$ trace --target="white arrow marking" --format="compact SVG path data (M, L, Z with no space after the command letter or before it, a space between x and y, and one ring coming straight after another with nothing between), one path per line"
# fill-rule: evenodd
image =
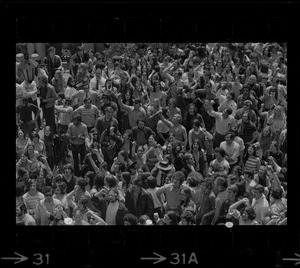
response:
M14 263L15 264L28 260L28 257L22 255L15 252L14 252L15 254L19 256L20 257L1 257L1 259L6 260L19 260Z
M295 253L296 256L299 257L299 258L283 258L284 261L298 261L298 262L294 264L296 265L300 264L300 258L300 254Z
M161 255L154 252L152 253L154 254L159 257L142 257L141 260L155 260L157 261L152 264L156 264L163 261L167 259L167 258Z

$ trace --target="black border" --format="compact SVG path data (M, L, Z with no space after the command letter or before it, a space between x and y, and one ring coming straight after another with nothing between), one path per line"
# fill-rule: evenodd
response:
M3 56L9 64L4 66L6 70L14 70L15 42L49 42L49 40L57 42L116 42L212 42L217 41L230 42L265 41L274 42L288 42L288 83L290 88L288 105L289 123L288 141L291 145L288 150L288 172L289 176L288 195L288 226L274 226L236 227L229 229L220 226L198 227L153 227L145 228L105 227L101 228L39 227L35 228L14 226L14 206L10 210L8 203L14 204L14 195L12 190L5 190L5 209L3 233L8 235L8 239L1 239L6 247L2 254L23 253L50 252L53 268L73 264L77 267L89 264L97 267L108 259L115 265L147 265L151 262L140 261L140 257L153 256L152 251L166 256L172 252L185 253L196 252L199 265L222 266L232 265L249 267L255 265L273 267L284 267L292 264L283 262L281 258L294 257L293 253L300 253L299 186L297 167L299 164L299 131L297 127L299 120L299 104L295 103L299 81L296 73L297 59L297 15L298 4L281 2L259 1L255 3L234 1L228 3L212 1L200 3L195 1L170 1L162 3L157 1L132 2L126 1L96 3L99 1L79 2L69 1L49 3L36 2L31 4L21 1L2 5L4 32L3 51L11 51ZM8 156L4 162L3 168L7 169L7 180L14 186L14 179L9 179L15 168ZM14 109L4 95L5 111L3 111L3 120L6 127L5 118L8 112L14 115ZM14 81L14 73L6 71L7 81ZM8 83L8 87L14 99L14 83ZM7 37L16 31L16 40ZM65 238L67 247L60 244ZM63 25L67 30L62 31L59 25ZM9 152L14 152L14 147L10 147ZM5 185L5 189L15 189ZM16 245L16 234L19 238Z

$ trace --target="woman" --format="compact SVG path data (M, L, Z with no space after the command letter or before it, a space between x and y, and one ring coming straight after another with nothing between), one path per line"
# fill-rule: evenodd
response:
M137 147L137 151L135 153L136 143L134 140L133 144L132 151L132 160L137 163L136 164L138 169L141 168L145 168L147 172L148 170L148 166L146 164L146 157L145 153L146 151L144 147L140 145L140 146Z
M34 150L36 151L40 154L44 156L46 155L46 147L43 141L44 140L41 140L39 135L37 131L33 131L30 136L30 141L28 142L31 142L34 146Z
M98 142L100 145L100 136L97 129L96 128L92 128L88 134L85 140L86 150L86 152L91 152L92 150L92 148L91 147L94 142Z
M200 173L205 177L207 176L208 168L207 160L205 151L202 149L200 143L198 139L194 140L191 146L191 154L193 155L195 162L195 170Z
M50 126L46 126L44 129L44 135L42 141L44 141L45 146L46 158L49 166L52 171L54 168L55 163L54 152L54 139L53 134L51 131L51 130Z
M182 161L183 159L183 167L181 169L182 172L184 173L186 177L192 172L196 171L195 168L195 161L193 155L190 153L185 153L183 156Z
M169 118L172 118L174 115L179 114L181 117L182 115L181 110L176 106L176 102L175 98L171 98L170 100L169 98L168 104L168 108Z
M252 73L251 74L251 70L250 67L247 67L245 71L245 73L242 77L241 83L244 85L247 84Z
M72 107L76 109L79 106L77 105L79 101L78 98L74 98L72 99L72 95L78 91L75 88L75 81L73 77L71 76L70 76L67 81L67 86L64 94L66 99L68 99L72 100L71 106Z
M123 135L122 140L122 145L120 149L121 150L125 151L128 155L129 158L132 159L132 152L133 144L131 140L132 136L132 131L128 129L127 129Z
M118 131L118 127L117 123L113 122L104 130L104 131L101 136L101 139L100 139L102 151L104 158L105 162L107 162L107 163L109 170L113 162L113 160L120 148L122 144L122 140L120 132Z
M279 105L278 105L274 108L274 112L269 118L267 124L270 125L272 133L272 140L279 141L279 137L282 130L286 128L286 116L284 113L283 107Z
M78 209L75 213L74 217L72 218L74 219L72 223L70 224L73 225L91 225L88 222L83 219L83 215L81 211L79 210Z
M54 185L53 189L54 193L53 198L58 199L60 201L63 208L65 212L69 215L68 207L68 203L66 199L66 185L63 181L62 183L56 184Z
M196 211L196 206L194 202L191 200L192 196L192 194L191 189L187 188L186 188L182 190L181 189L180 196L181 197L180 206L181 210L180 215L185 211L189 211L193 213L194 216Z
M24 154L31 162L31 170L29 171L33 172L39 169L44 163L45 166L45 162L46 162L48 166L48 164L46 160L40 155L38 151L35 150L35 148L34 143L30 142L26 146ZM41 162L42 160L43 162L43 163Z
M185 114L184 121L184 125L186 129L187 133L188 132L192 129L195 118L196 119L200 121L202 127L204 127L204 124L202 116L198 113L197 114L197 109L195 105L195 104L192 103L188 105L188 110Z
M104 159L99 143L96 141L94 141L90 147L91 152L87 153L83 161L83 164L81 170L83 176L86 172L91 171L95 174L96 173L100 171L101 165L104 162L103 157Z
M156 126L156 130L158 135L158 143L162 146L164 146L166 143L170 135L169 131L169 127L160 119L159 119ZM168 108L162 108L162 115L166 118L168 118L169 110Z
M282 167L283 165L284 154L280 151L278 142L277 142L273 140L270 145L270 147L265 153L263 157L263 160L268 162L269 160L269 156L272 156L275 160L278 166Z
M272 134L270 126L265 126L262 131L263 132L259 133L258 141L261 149L262 151L262 155L264 155L269 148L272 140Z
M150 136L148 139L148 148L149 148L145 153L146 164L150 173L153 168L154 168L155 164L161 160L162 160L162 149L160 145L156 143L154 136L150 135Z
M18 137L16 139L16 156L19 161L19 159L20 157L26 147L27 143L28 143L29 139L25 137L24 133L20 128L18 131Z
M272 105L277 105L279 104L278 93L278 89L274 88L276 87L271 87L268 92L265 88L264 90L262 99L261 99L264 109L267 111L271 109Z
M229 207L228 214L238 220L240 226L241 225L259 225L259 223L255 220L256 216L255 212L253 208L250 204L248 198L244 198L234 203ZM241 209L241 213L239 210L236 209L242 204L247 204L245 208Z
M257 156L256 147L255 145L250 145L244 157L244 171L250 171L256 173L260 172L259 171L260 163L260 158Z
M167 94L163 91L161 89L160 81L158 75L154 75L151 79L152 86L151 84L150 89L150 93L149 97L150 101L150 105L153 105L155 97L156 99L157 97L160 101L161 106L164 107L166 106L166 102Z
M122 121L121 128L123 134L126 130L131 129L129 122L129 120L128 111L124 110L121 110L121 123ZM124 94L124 98L122 100L124 104L129 106L133 106L132 92L129 90Z
M59 93L65 93L64 83L63 74L62 76L62 71L60 70L56 70L55 73L54 77L53 77L51 82L54 88L56 93L58 94Z

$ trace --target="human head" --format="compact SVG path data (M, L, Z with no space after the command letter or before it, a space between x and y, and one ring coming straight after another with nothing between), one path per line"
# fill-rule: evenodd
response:
M180 220L180 225L190 225L194 224L194 217L192 213L193 212L188 211L184 211L181 215L180 217L181 221Z
M193 128L195 131L199 131L198 130L201 125L200 121L198 119L194 119L193 122Z
M239 191L239 188L234 184L230 185L227 188L227 199L231 202L233 203L234 202Z
M51 202L53 195L53 190L51 186L46 186L43 193L45 197L45 201L48 203Z
M264 187L261 185L260 184L256 184L252 189L253 197L257 200L261 197L264 191Z
M123 219L124 225L138 225L138 218L134 215L130 213L127 214L126 213Z
M145 125L145 121L143 120L138 120L137 123L138 128L140 129L144 129Z
M224 109L223 113L223 117L224 119L228 118L228 116L232 114L232 109L229 107L228 107Z
M166 212L163 220L165 224L170 225L178 225L178 221L177 216L175 213L176 212L170 211L168 212Z
M250 90L251 90L249 85L245 84L247 85L245 85L242 87L242 91L244 96L247 97L250 95Z
M157 181L156 177L152 176L149 176L147 179L147 184L150 189L154 189L157 185Z
M228 185L227 180L223 177L220 176L216 177L216 178L214 182L214 185L218 191L222 191L226 190L226 189Z
M114 203L119 200L119 193L117 189L118 188L113 187L115 188L110 189L108 193L109 201L110 203Z
M133 178L132 185L132 190L135 192L140 193L142 188L142 179L140 178L135 178L134 180Z
M172 176L172 181L176 187L177 186L180 187L185 179L185 176L183 172L181 171L176 171Z
M215 150L215 155L217 159L218 161L219 159L219 161L225 157L225 151L224 149L220 147L216 147Z
M183 156L183 161L184 165L189 165L187 164L194 165L195 163L195 161L193 155L190 153L185 153Z
M232 143L235 137L233 133L229 132L225 135L225 140L227 145L230 146Z

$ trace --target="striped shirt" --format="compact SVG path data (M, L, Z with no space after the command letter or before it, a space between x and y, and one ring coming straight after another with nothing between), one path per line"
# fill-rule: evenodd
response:
M95 124L95 122L99 114L99 112L98 108L94 105L92 103L91 108L85 108L84 105L81 106L77 108L74 112L80 114L82 118L82 123L86 124L87 127L93 127Z
M245 171L254 171L254 173L257 173L257 161L259 161L259 158L258 157L250 156L249 157L246 162L245 165Z
M41 193L37 191L38 192L34 195L33 196L28 193L30 192L25 193L23 196L23 201L25 204L28 210L29 209L35 209L36 207L37 201L40 200L44 199L44 195Z

